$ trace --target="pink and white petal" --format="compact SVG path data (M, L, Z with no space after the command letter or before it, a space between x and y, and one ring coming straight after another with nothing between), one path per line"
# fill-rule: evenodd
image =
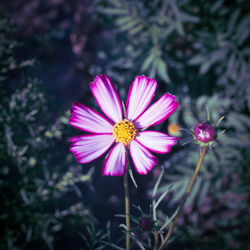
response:
M79 163L88 163L94 160L99 157L107 151L111 146L115 140L115 139L112 134L95 134L91 135L85 135L71 138L70 140L72 143L70 147L70 151L73 152L74 155Z
M93 133L112 133L113 127L113 125L106 119L101 115L92 109L82 104L76 103L74 103L71 111L72 115L69 120L69 123L73 126L85 131Z
M150 150L157 153L161 154L169 152L171 150L171 146L172 146L177 143L178 138L170 136L169 136L166 134L160 132L152 131L142 131L137 134L136 139L138 141L145 147Z
M137 172L142 175L146 175L153 167L157 162L157 158L153 155L143 146L138 142L135 140L133 141L131 141L129 145L129 150L134 164Z
M150 107L137 119L136 118L135 124L137 128L142 129L147 127L156 125L161 122L168 118L177 108L178 107L178 103L179 102L175 101L175 96L171 95L170 93L166 93L156 102Z
M104 75L99 75L93 80L95 81L90 83L90 87L93 95L98 104L106 116L116 123L122 120L122 106L117 92L114 86L110 80L107 75L102 74Z
M123 143L117 143L109 153L104 165L102 173L104 175L119 176L123 176L125 172L126 168L126 151L125 147Z
M132 121L133 121L144 112L153 98L157 87L157 82L153 79L143 76L137 76L134 80L130 88L128 95L126 104L127 114L127 118Z

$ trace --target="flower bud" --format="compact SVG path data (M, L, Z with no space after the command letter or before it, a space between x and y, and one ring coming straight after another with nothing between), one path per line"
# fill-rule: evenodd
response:
M170 125L169 123L168 129L168 133L172 136L179 136L181 135L180 131L180 127L179 125L175 123L171 123Z
M205 144L206 143L212 142L216 137L216 132L214 127L210 125L211 124L207 122L197 123L194 129L194 133L197 141Z
M142 217L139 221L139 225L142 230L145 231L149 231L153 229L153 221L148 217Z

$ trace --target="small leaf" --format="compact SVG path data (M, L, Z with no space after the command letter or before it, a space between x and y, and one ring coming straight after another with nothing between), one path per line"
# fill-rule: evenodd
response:
M161 77L166 83L170 83L170 79L168 75L167 69L167 65L160 57L158 60L158 72Z
M180 36L184 36L185 34L183 27L183 26L180 20L177 20L176 23L176 28L177 32Z
M249 33L250 33L249 29L250 15L246 16L242 21L241 20L238 26L237 27L237 31L234 37L234 38L240 46L241 46L241 45L245 40L245 39L249 37Z
M217 129L218 127L222 121L225 117L223 116L217 121L216 125Z
M228 28L228 34L232 34L230 33L235 30L235 28L236 22L240 14L240 9L236 9L231 16L229 20L227 30Z
M162 179L164 173L164 169L162 166L161 174L160 174L154 187L152 196L155 197L156 194L160 183Z
M122 3L124 2L117 0L109 0L110 3L117 7L123 7Z
M205 57L199 54L195 56L187 62L191 65L195 65L203 63L206 59L205 58Z
M139 24L138 26L130 30L129 33L131 36L135 35L140 32L140 31L144 29L144 25L143 24Z
M150 50L148 56L144 61L142 65L141 69L143 72L148 70L148 69L150 66L159 55L160 53L158 49L156 48L154 48Z
M155 210L157 208L163 199L167 194L169 191L168 189L167 191L166 191L160 196L155 205Z
M120 250L125 250L125 249L118 246L112 243L106 242L104 241L100 241L100 243L102 243L115 249Z
M166 221L160 229L161 231L167 227L174 219L178 212L179 208L180 207L178 207L170 218L166 218L168 219Z
M138 187L138 186L134 178L133 173L131 168L129 168L128 171L131 179L136 188Z
M208 107L206 107L207 115L207 121L211 122L210 116L210 112Z
M158 57L155 61L154 59L152 66L149 70L149 77L151 78L155 78L157 67L158 69Z
M23 156L26 152L28 149L28 145L24 145L26 146L20 147L20 149L18 151L18 156Z
M215 1L215 3L216 4L212 5L211 9L211 13L215 13L216 11L220 9L224 2L224 0L218 0L220 1Z
M197 177L196 181L191 191L191 192L188 197L186 202L185 207L186 207L190 206L193 201L194 201L196 197L198 192L199 192L201 188L201 185L202 181L201 183L202 178L198 177Z
M136 25L140 23L140 20L138 19L134 19L136 20L132 20L129 22L120 27L120 30L123 31L129 30Z
M180 199L184 194L189 183L189 178L186 177L184 178L180 181L178 182L180 183L175 183L173 187L173 189L175 193L175 195L173 197L172 201L173 203L179 201ZM178 191L177 193L174 189L178 190Z
M180 12L179 15L180 19L184 22L191 22L196 23L200 21L200 18L196 16L191 15L183 12Z
M199 72L200 75L203 75L208 72L211 66L211 61L207 60L209 61L205 61L201 66Z
M132 21L133 19L133 17L129 16L123 16L116 19L116 24L119 25L123 25L127 23Z
M161 39L167 39L167 37L175 30L175 26L176 25L172 24L168 26L167 29L163 30L161 34L160 35Z
M202 184L199 192L198 201L199 206L201 205L209 190L210 185L210 181L204 181Z
M102 13L105 14L111 15L115 15L128 14L128 11L126 9L114 8L105 8L99 7L97 10Z

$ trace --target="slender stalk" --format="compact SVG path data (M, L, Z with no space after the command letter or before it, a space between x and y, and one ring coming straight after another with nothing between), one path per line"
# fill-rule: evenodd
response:
M173 221L169 229L168 233L165 238L159 249L160 250L162 250L167 243L173 231L178 218L182 212L183 209L186 201L191 190L194 184L198 173L202 164L207 148L208 147L204 146L199 161L197 165L194 173L189 184L185 193L183 197L177 213L176 216Z
M129 235L130 227L130 212L129 195L128 178L128 168L127 166L126 171L124 177L124 182L125 198L125 206L126 222L127 231L126 236L126 250L129 250L130 248L130 233Z
M159 235L157 230L154 230L155 241L154 242L154 250L157 250L158 243Z
M156 210L156 206L155 195L154 195L152 204L153 206L153 210L152 208L153 212L153 219L155 223L157 223ZM154 250L157 250L159 235L158 236L158 232L155 228L154 233Z

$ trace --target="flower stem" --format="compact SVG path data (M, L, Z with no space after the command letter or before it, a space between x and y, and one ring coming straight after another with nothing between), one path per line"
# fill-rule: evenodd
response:
M158 232L157 230L154 230L155 241L154 242L154 250L157 250L158 242L159 237Z
M156 223L157 223L156 208L155 194L154 196L153 194L153 200L152 204L153 208L152 211L153 209L153 219L155 222ZM155 228L154 233L154 250L157 250L159 235L158 236L158 232Z
M129 195L128 178L128 168L127 166L126 171L124 177L124 182L125 198L125 207L126 223L127 232L126 235L126 250L129 250L130 248L130 233L129 235L130 227L130 210L129 199Z
M183 197L180 205L178 209L178 211L170 227L168 233L165 238L159 249L160 250L162 250L167 243L172 233L178 218L182 212L183 209L186 201L191 190L194 184L198 173L202 164L207 148L208 147L204 146L199 161L197 165L194 173L189 184L185 193Z

